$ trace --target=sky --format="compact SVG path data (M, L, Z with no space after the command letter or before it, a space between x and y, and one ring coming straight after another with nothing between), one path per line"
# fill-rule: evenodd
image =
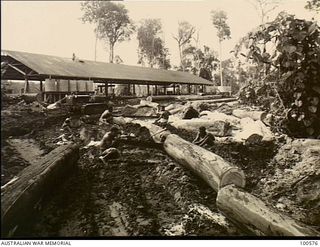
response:
M82 13L79 1L1 1L1 49L23 51L71 58L73 53L81 59L94 60L95 35L93 25L81 22ZM130 18L136 23L145 18L160 18L162 23L163 31L161 35L164 40L169 51L172 65L179 65L179 59L177 42L172 37L177 31L179 21L187 21L199 30L199 47L208 46L218 52L218 40L216 36L216 31L212 24L210 14L211 10L223 10L227 13L228 21L231 31L231 39L223 42L223 59L230 57L230 52L241 37L259 25L259 17L253 6L246 0L198 0L188 1L178 0L154 1L128 0L122 2L128 10ZM320 23L320 16L313 12L304 9L307 0L282 0L282 4L269 16L271 21L280 11L284 10L291 14L295 14L298 18L309 19L314 18ZM119 55L126 65L136 65L138 58L137 53L138 43L134 34L130 40L115 45L115 55ZM107 62L109 57L108 46L102 41L98 41L97 60Z

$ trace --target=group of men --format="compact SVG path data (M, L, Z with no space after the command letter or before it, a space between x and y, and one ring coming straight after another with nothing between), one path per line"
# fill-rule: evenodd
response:
M100 158L103 162L107 159L117 158L120 157L120 153L117 149L121 139L121 132L120 128L116 125L114 125L113 118L113 109L114 108L110 107L102 113L99 119L99 125L111 125L110 131L106 132L102 139L93 146L100 148ZM207 132L205 127L200 127L196 137L193 141L194 144L201 146L211 146L214 144L215 138L212 134ZM171 113L165 109L163 105L160 110L158 119L153 122L157 125L165 129L167 128L168 123ZM68 133L72 133L74 128L79 126L81 123L81 118L79 119L72 116L65 120L62 126L62 130ZM191 106L188 106L184 112L182 118L187 119L198 118L200 113Z

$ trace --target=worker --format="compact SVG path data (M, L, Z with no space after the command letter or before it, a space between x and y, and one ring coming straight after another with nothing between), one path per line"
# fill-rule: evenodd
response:
M182 119L186 119L199 118L199 112L195 109L194 109L192 105L191 105L187 107L183 114L183 115Z
M103 152L107 149L111 147L113 147L117 146L119 135L120 137L121 132L119 128L115 125L111 127L110 131L105 134L100 142L100 150Z
M196 137L193 141L193 143L202 147L206 145L211 146L214 144L215 138L211 133L207 133L206 130L206 128L202 126L202 127L199 128L199 131Z
M113 122L113 114L112 116L113 107L110 105L107 110L104 111L101 115L99 119L99 123L100 125L103 124L112 124Z
M163 106L162 105L160 115L158 119L156 120L155 120L154 124L155 124L161 127L165 128L168 122L169 118L169 116L172 114L168 111L164 109L166 108Z
M71 120L69 116L68 119L67 117L62 125L61 130L62 131L67 131L71 133L72 133L71 126Z

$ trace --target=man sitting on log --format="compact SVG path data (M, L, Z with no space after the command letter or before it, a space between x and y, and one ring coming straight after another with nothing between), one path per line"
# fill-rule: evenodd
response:
M183 114L183 115L182 119L186 119L199 118L199 112L190 105L185 111Z
M100 142L99 148L100 147L101 156L99 157L102 162L106 164L106 160L112 159L116 159L120 157L120 153L118 149L116 147L118 146L119 142L119 137L121 133L120 129L116 126L112 126L110 130L110 131L105 134Z
M193 143L202 147L208 145L206 146L210 146L214 145L215 138L211 133L207 133L205 127L201 127L200 126L199 131L196 137L193 141Z
M121 133L120 129L116 126L112 126L110 130L110 131L105 134L100 142L100 149L102 152L107 149L111 147L113 147L117 146L118 142L118 139Z
M170 114L171 115L169 111L165 110L165 109L164 105L161 110L162 111L159 118L156 120L155 120L154 124L155 124L161 127L165 128L167 125Z
M104 124L112 124L113 122L112 107L108 107L108 109L104 111L101 115L99 119L99 125Z

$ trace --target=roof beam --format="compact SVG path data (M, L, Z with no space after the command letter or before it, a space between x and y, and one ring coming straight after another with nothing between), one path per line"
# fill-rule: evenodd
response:
M8 64L8 66L12 68L25 76L28 75L20 69L14 66L15 65Z

